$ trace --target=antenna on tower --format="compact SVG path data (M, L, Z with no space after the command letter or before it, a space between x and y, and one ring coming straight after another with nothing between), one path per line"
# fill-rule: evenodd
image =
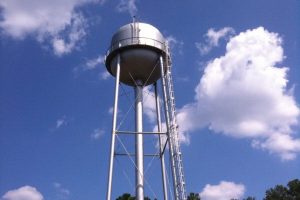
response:
M132 22L135 23L136 21L136 15L133 15L132 18Z

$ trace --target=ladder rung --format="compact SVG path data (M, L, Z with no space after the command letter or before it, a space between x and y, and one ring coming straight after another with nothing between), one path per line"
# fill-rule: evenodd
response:
M178 139L178 125L176 122L176 110L175 103L174 88L171 71L170 70L170 65L168 65L169 67L165 77L167 83L169 87L169 90L167 91L169 95L167 99L168 106L170 110L170 124L169 128L170 132L169 134L170 136L170 140L172 147L174 150L173 154L171 155L174 160L175 168L176 172L176 176L179 182L177 182L176 187L177 188L176 197L179 199L186 199L185 188L184 174L183 171L182 158L179 144ZM166 64L170 64L169 56L167 60L166 58Z

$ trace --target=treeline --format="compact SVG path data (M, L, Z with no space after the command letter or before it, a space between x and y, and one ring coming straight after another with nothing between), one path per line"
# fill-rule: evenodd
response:
M286 186L282 185L277 185L273 188L266 190L264 199L262 200L300 200L300 181L299 179L295 179L290 181L289 181L287 185ZM123 195L118 197L116 200L136 200L136 198L130 194L128 193L124 193ZM194 193L192 192L188 194L187 200L201 200L201 198L198 193ZM248 197L241 200L256 200L256 198L251 196ZM144 200L152 200L148 197L145 197ZM237 199L230 199L233 200L239 200ZM156 200L158 199L153 199Z

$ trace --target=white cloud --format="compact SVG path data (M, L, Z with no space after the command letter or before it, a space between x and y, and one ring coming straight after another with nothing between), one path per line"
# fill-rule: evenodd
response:
M108 111L109 114L113 114L114 108L112 107L110 107Z
M106 56L100 55L98 57L91 59L87 60L85 65L83 67L84 72L86 70L92 70L96 68L98 66L103 64L105 59L105 57Z
M119 4L117 6L117 11L120 12L129 12L132 17L136 15L138 10L136 4L136 0L120 0Z
M67 32L67 37L63 37L59 35L55 35L52 41L53 50L56 55L61 56L69 53L75 49L80 47L80 42L86 35L86 30L85 32L87 22L85 18L80 14L73 14L71 21L71 24L66 27L65 32Z
M296 158L296 154L300 152L300 139L296 139L291 137L290 135L278 133L274 133L264 141L263 142L259 141L253 141L252 143L253 147L265 149L269 150L272 153L276 153L280 155L283 160L292 160Z
M143 106L144 112L151 123L152 123L156 122L156 105L155 94L154 92L150 90L150 86L146 87L145 87L143 91Z
M111 77L111 75L106 69L104 66L104 64L105 56L101 55L100 55L96 57L91 59L85 60L87 61L83 64L74 68L73 71L75 77L76 77L83 72L87 71L100 70L99 77L100 80L106 80Z
M199 195L200 195L201 199L202 200L223 200L238 199L242 198L245 192L245 186L242 184L237 184L233 182L230 182L222 181L217 185L213 185L207 184Z
M190 144L190 138L189 134L185 131L182 131L185 129L182 129L179 125L178 134L178 139L180 143L188 145ZM167 132L166 122L162 122L162 132ZM166 135L162 135L161 140L162 138L162 144L164 144L167 138ZM156 124L153 129L153 132L157 132L158 131L158 127ZM156 148L157 147L159 146L157 142ZM163 118L162 120L164 120Z
M61 200L68 199L70 195L71 194L69 190L63 187L61 183L56 182L54 183L53 184L53 185L56 191L56 198Z
M148 122L152 124L156 123L157 118L156 107L156 103L155 94L154 92L150 90L151 86L146 86L148 87L144 87L143 94L143 110L146 116L149 121ZM179 131L178 138L181 143L188 144L190 143L190 140L189 135L186 134L186 132L181 130L179 126ZM166 125L164 117L164 115L161 115L162 125L162 132L167 132ZM160 108L163 113L164 113L164 107L163 102L160 98ZM158 128L156 124L153 128L153 132L157 132L158 130ZM164 135L163 134L162 139L165 141ZM158 143L157 146L158 148Z
M2 197L3 200L42 200L44 199L42 194L35 188L31 186L24 186L14 190L11 190L5 193Z
M105 1L85 0L69 0L65 1L55 0L50 1L46 0L24 0L20 2L19 0L0 0L0 6L2 9L2 17L0 23L0 27L3 33L10 36L15 39L23 39L28 36L34 36L39 42L47 44L51 46L55 54L59 56L69 53L73 50L79 48L81 42L86 34L87 22L83 15L75 9L86 3L96 2L101 3Z
M156 108L156 104L155 93L152 91L150 89L151 86L149 86L144 88L143 99L144 100L143 105L144 112L147 118L151 124L156 124L157 117ZM178 138L181 143L189 144L190 143L188 135L183 132L179 130ZM164 115L161 116L162 124L162 132L167 132L166 125L166 123L162 121L164 121ZM166 136L164 135L163 134L161 138L162 140L162 144L164 144L166 140ZM161 110L162 112L164 108L163 103L160 98L160 102ZM157 125L155 125L152 131L157 133L158 129ZM156 145L157 149L159 147L158 142Z
M91 139L97 140L101 138L105 132L103 132L105 131L99 128L95 129L94 129L93 133L90 135Z
M176 49L181 56L183 53L183 48L184 42L179 40L175 37L173 35L169 35L171 36L168 36L165 38L168 45L171 50L171 52L174 52Z
M190 139L189 135L184 132L181 131L179 127L178 135L178 139L181 144L189 145L190 143ZM167 136L164 134L162 134L161 137L161 147L163 148L167 140ZM162 128L161 132L166 133L167 131L166 123L164 121L162 124ZM158 127L156 124L153 129L153 132L157 132L158 131ZM157 139L156 148L160 147L159 146L159 142ZM168 149L168 144L167 147Z
M205 44L201 43L195 43L196 46L202 55L204 55L210 52L213 47L217 47L219 44L219 40L223 38L225 38L231 35L235 32L233 28L229 27L225 27L221 29L217 31L216 31L212 28L211 27L205 35L206 40Z
M102 71L104 72L100 73L100 78L101 80L105 80L109 79L112 75L107 71Z
M178 117L180 127L183 132L190 132L208 125L212 131L234 137L241 138L252 138L254 147L261 148L278 155L284 160L294 159L300 151L300 144L299 139L293 138L293 134L292 127L298 124L300 112L293 95L289 91L287 87L287 74L288 68L284 67L277 67L276 65L284 60L283 50L281 45L282 41L278 34L270 32L261 27L255 29L246 31L230 39L226 47L226 51L225 55L210 61L205 68L204 73L199 82L195 90L195 102L186 105L179 110Z
M117 109L118 113L117 112L118 117L122 117L127 114L124 114L121 108L120 107ZM108 109L108 114L109 114L113 115L114 109L115 108L111 107Z
M66 117L67 116L63 116L57 120L56 123L56 129L58 129L67 124Z

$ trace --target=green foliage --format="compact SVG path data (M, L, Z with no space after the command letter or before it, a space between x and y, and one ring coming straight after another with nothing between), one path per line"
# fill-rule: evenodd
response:
M200 200L200 197L198 193L190 193L187 198L187 200Z
M116 200L136 200L136 197L134 196L130 196L132 195L128 193L124 193L123 195L118 197ZM144 197L144 200L152 200L148 197Z
M124 193L123 195L118 197L116 200L135 200L135 197L133 197L128 193Z
M297 179L290 181L287 185L287 187L286 187L282 185L276 185L275 188L270 188L270 189L266 191L266 195L264 199L265 200L300 200L300 181Z
M288 186L290 195L294 197L295 200L300 200L300 180L296 179L293 180L288 183Z

